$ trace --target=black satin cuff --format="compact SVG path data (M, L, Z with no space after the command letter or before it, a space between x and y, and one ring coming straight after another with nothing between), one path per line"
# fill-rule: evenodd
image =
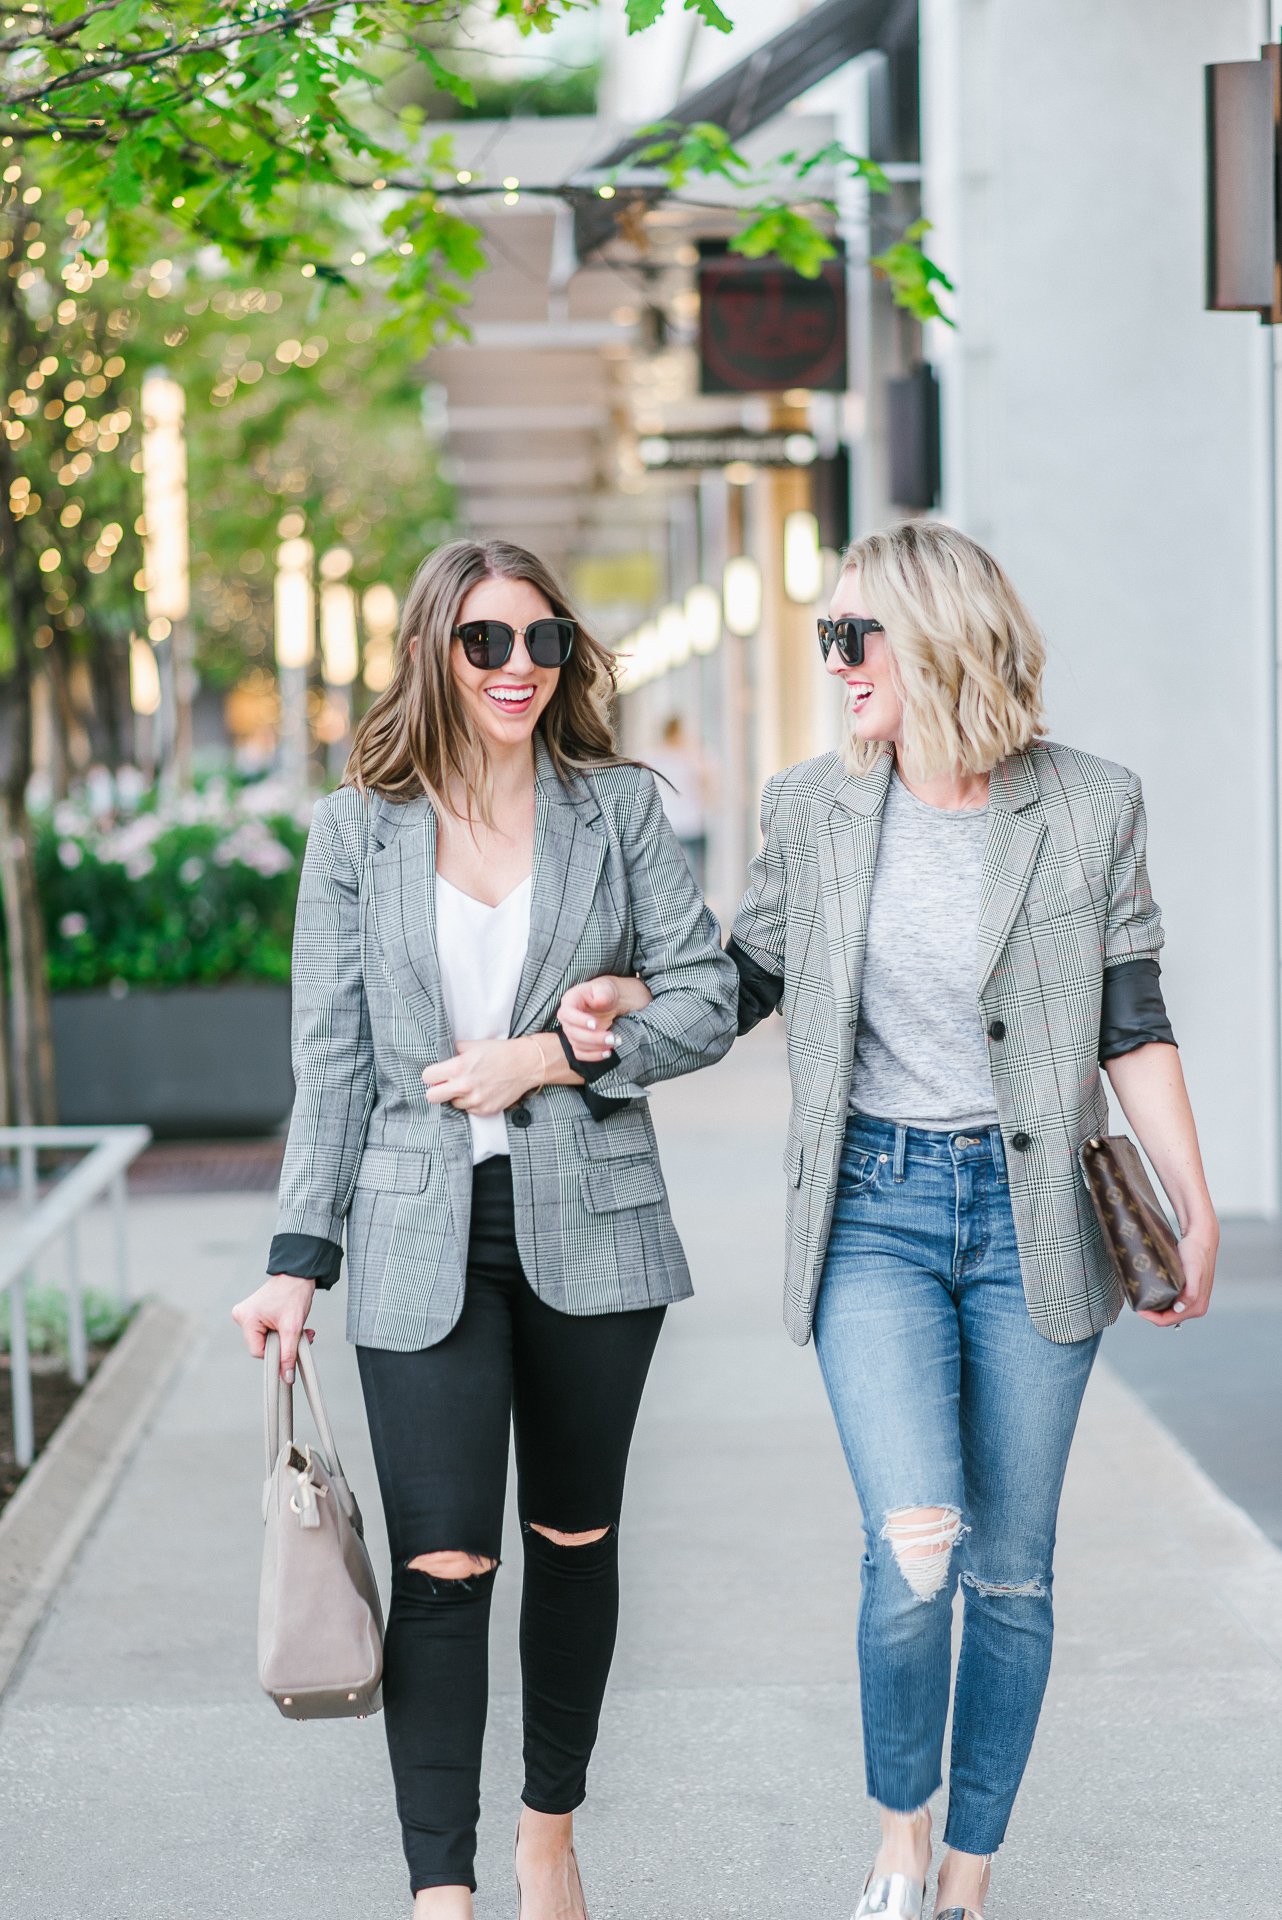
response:
M1099 1060L1103 1063L1151 1043L1176 1044L1161 992L1159 963L1154 957L1142 957L1107 969L1104 974L1099 1043Z
M341 1246L325 1238L297 1233L275 1234L270 1246L267 1267L268 1275L287 1274L296 1277L314 1279L318 1288L325 1290L332 1288L339 1278L343 1254Z
M738 1020L737 1033L743 1035L750 1031L761 1021L779 1009L784 991L784 979L767 971L743 949L732 935L726 946L726 952L733 961L739 974Z
M611 1113L630 1105L632 1101L626 1097L600 1095L593 1091L591 1083L613 1070L619 1063L612 1057L589 1063L581 1062L575 1055L565 1033L558 1025L553 1030L571 1067L587 1083L577 1089L594 1120L602 1120Z

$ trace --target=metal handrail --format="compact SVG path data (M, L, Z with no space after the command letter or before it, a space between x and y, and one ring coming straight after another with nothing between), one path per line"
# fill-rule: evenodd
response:
M126 1231L127 1168L151 1141L151 1130L144 1125L89 1127L0 1127L0 1150L17 1150L23 1222L0 1248L0 1289L9 1291L11 1380L15 1456L18 1467L28 1468L35 1453L25 1287L33 1261L60 1232L66 1235L69 1363L72 1380L82 1386L87 1378L87 1346L79 1263L78 1222L84 1210L110 1188L114 1220L118 1295L122 1307L129 1303L128 1254ZM38 1202L37 1198L37 1152L42 1148L88 1147L91 1151Z

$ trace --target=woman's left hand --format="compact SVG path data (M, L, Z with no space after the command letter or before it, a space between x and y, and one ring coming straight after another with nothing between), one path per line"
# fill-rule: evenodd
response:
M458 1042L455 1057L426 1066L422 1074L430 1104L451 1104L464 1112L481 1116L496 1115L517 1104L526 1093L550 1077L547 1070L563 1057L558 1042L552 1037L525 1036L514 1039L493 1039Z
M1208 1225L1192 1226L1179 1243L1179 1253L1185 1276L1185 1290L1171 1309L1163 1312L1141 1312L1139 1316L1161 1327L1173 1326L1202 1317L1209 1309L1218 1248L1218 1228L1213 1221Z
M642 1011L654 998L646 983L637 976L601 975L568 989L562 998L558 1010L558 1019L576 1058L586 1064L610 1058L616 1044L610 1032L613 1021L629 1013Z

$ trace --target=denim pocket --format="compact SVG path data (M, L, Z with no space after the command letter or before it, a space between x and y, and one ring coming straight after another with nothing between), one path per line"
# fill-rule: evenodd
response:
M848 1146L843 1149L840 1166L840 1191L842 1195L856 1194L869 1190L875 1186L881 1160L876 1153Z

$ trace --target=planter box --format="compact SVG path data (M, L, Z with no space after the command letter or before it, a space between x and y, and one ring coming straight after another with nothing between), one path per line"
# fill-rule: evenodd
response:
M108 991L57 995L52 1002L59 1119L62 1124L145 1123L159 1137L208 1137L270 1133L289 1117L294 1095L290 1056L290 993L287 986L253 982L213 987L136 989L117 999Z

